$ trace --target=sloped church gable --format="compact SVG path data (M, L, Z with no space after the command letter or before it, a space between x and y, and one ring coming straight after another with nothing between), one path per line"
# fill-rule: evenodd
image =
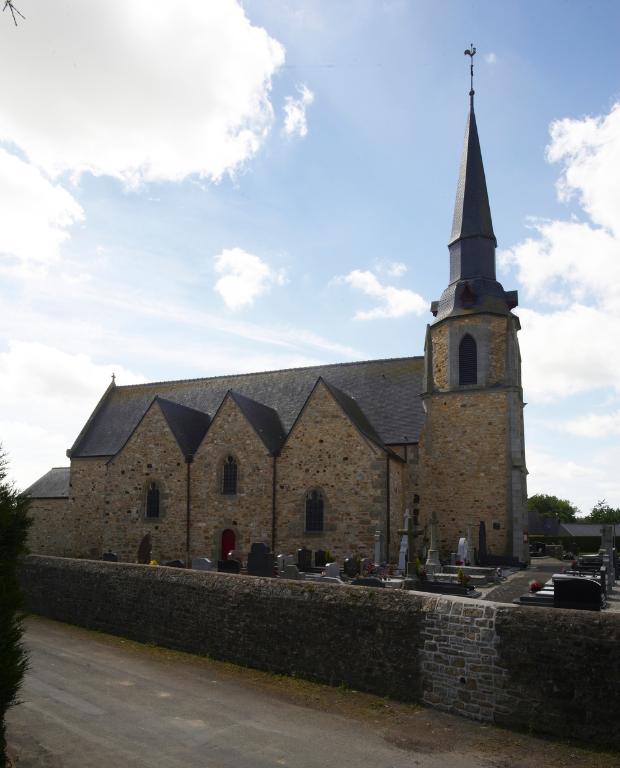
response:
M119 387L111 383L69 452L71 463L67 495L51 500L44 495L54 483L43 478L30 489L35 520L31 541L49 554L99 557L104 548L112 548L123 559L134 561L139 540L146 531L152 532L154 557L187 560L203 554L217 560L230 546L246 552L254 541L263 541L282 553L302 547L328 549L339 559L351 554L372 555L376 532L381 534L383 560L396 561L404 510L418 507L423 526L437 515L443 556L455 550L459 537L484 525L489 553L527 560L526 477L521 380L516 291L506 291L495 277L495 239L471 92L449 250L450 278L441 298L430 305L434 319L427 328L424 356L328 365L278 371ZM65 540L45 536L54 514L67 522Z

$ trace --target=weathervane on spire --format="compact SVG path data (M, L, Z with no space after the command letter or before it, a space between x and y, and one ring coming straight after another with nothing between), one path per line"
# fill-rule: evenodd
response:
M469 49L464 50L464 55L470 56L470 90L469 94L471 107L473 108L473 98L475 92L473 88L473 58L476 53L476 49L471 42Z

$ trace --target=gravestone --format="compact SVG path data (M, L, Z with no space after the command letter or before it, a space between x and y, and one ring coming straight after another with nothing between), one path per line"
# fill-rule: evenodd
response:
M602 586L593 578L563 575L553 575L554 595L554 607L588 610L600 610L603 604Z
M303 580L303 575L299 571L296 565L292 564L285 564L283 573L282 577L286 579L299 580Z
M274 556L267 545L263 543L253 543L247 559L247 571L248 575L270 577L274 576Z
M437 516L435 512L433 512L431 517L430 528L430 547L427 553L425 568L427 575L431 576L440 571L441 567L438 548L438 530L437 532L438 522Z
M384 583L381 579L371 576L366 577L358 577L352 580L351 584L355 585L371 587L378 588L386 588Z
M214 571L214 566L212 561L205 557L200 557L192 559L192 569L203 571Z
M142 539L139 545L137 553L137 562L140 564L149 564L151 560L152 544L152 539L151 534L149 531Z
M217 568L218 572L227 573L232 573L239 574L241 570L241 563L237 560L227 559L229 560L218 560L218 566Z
M324 550L320 549L315 552L314 558L315 560L315 567L322 568L326 566L327 562L327 554Z
M405 517L405 528L398 530L398 534L402 536L401 547L402 548L406 539L407 565L406 572L410 575L415 575L415 569L416 561L418 554L418 549L416 545L416 538L421 537L424 533L424 528L419 525L419 510L414 508L412 517Z
M607 586L609 592L613 588L615 581L615 566L614 562L615 546L615 526L606 524L601 526L601 551L605 556L604 564L607 569Z
M118 555L110 550L107 550L109 551L103 553L102 558L103 561L110 562L118 562Z
M331 562L326 564L325 569L325 576L331 577L340 578L340 565L336 562Z
M409 554L409 540L408 536L409 532L409 527L410 513L408 507L405 511L403 529L405 533L398 532L401 536L401 540L399 549L398 570L403 574L406 570L407 559Z
M343 569L345 573L348 577L353 578L360 573L360 568L359 559L351 557L345 559L343 565Z
M307 549L305 546L297 550L297 566L300 572L310 572L312 568L312 550Z
M479 525L478 546L478 559L480 565L486 565L488 553L487 549L486 526L484 521L480 521Z
M382 561L382 552L383 538L381 530L376 530L374 536L374 565L380 565Z
M466 537L461 537L459 540L457 550L457 558L461 564L466 565L469 563L469 545L468 541Z

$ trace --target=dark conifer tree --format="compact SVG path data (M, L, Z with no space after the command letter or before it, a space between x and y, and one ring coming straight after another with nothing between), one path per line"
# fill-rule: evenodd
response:
M25 554L28 528L31 522L27 514L29 500L18 492L7 477L7 462L5 454L0 450L0 768L4 768L6 764L6 735L5 716L8 709L16 703L19 689L27 664L27 657L21 641L22 637L23 604L17 577L17 568L20 557Z

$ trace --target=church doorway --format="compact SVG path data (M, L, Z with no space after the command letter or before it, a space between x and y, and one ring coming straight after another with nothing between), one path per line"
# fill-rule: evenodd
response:
M236 537L235 532L231 529L226 529L222 532L221 539L221 551L220 555L222 560L226 559L230 551L235 549Z

